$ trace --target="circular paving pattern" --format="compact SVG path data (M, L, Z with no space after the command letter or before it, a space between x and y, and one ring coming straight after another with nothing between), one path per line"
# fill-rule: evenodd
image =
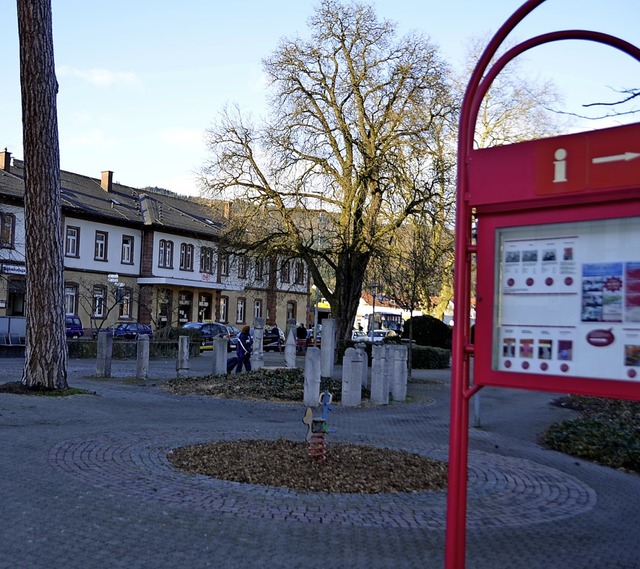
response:
M128 433L106 433L90 439L85 438L60 442L51 449L48 460L52 466L91 485L135 497L160 501L165 504L247 518L275 519L307 523L329 523L353 526L444 529L446 518L446 492L434 492L362 495L353 494L303 493L287 489L237 483L186 473L172 466L166 456L168 451L176 447L213 440L211 433L190 431L182 434L155 432ZM467 528L517 526L540 523L577 515L590 510L596 503L595 492L580 481L560 471L526 460L473 451L469 454L469 474ZM401 449L442 460L447 460L447 450L444 446L426 446ZM234 433L234 438L255 438L255 433ZM262 433L262 438L278 438L278 434ZM222 436L216 440L230 440Z

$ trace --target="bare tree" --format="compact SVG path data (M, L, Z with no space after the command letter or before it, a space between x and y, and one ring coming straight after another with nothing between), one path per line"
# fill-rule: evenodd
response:
M27 296L27 317L25 363L22 379L24 385L35 388L67 389L67 349L65 331L63 258L61 220L60 172L56 98L58 87L55 75L51 4L50 0L18 0L17 5L20 52L20 68L23 123L23 141L25 157L25 209Z
M562 98L555 84L551 81L542 81L524 74L521 66L522 56L511 61L497 76L483 100L479 110L474 143L477 148L485 148L518 142L558 134L563 126L563 122L559 114L551 109L561 104ZM488 40L482 37L470 38L467 54L467 67L464 78L459 79L461 92L466 86L467 77L471 73ZM506 44L497 55L496 59L511 46Z
M448 68L439 57L436 47L420 36L413 34L397 40L394 24L377 19L372 8L358 3L341 4L338 0L322 0L310 22L311 40L283 39L274 54L263 62L272 87L271 114L267 125L257 128L244 119L240 113L227 110L208 134L212 159L203 169L203 186L206 192L216 197L233 195L242 199L241 213L234 215L246 247L303 259L336 318L338 338L346 339L350 334L372 255L383 256L398 228L430 202L436 183L433 175L435 127L456 112L448 81Z

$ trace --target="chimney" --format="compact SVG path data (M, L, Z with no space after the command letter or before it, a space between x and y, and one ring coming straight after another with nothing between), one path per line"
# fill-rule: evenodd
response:
M223 215L225 219L229 220L231 219L233 202L231 201L225 201L223 205Z
M101 188L108 192L112 190L112 183L113 173L114 172L106 170L108 171L102 171L101 182Z
M5 147L4 151L0 151L0 170L7 171L5 172L10 172L11 168L11 153Z

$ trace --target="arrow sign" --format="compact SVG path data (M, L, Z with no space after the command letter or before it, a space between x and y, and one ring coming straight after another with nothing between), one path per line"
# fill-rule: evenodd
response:
M629 161L634 159L640 157L640 153L626 152L622 154L613 155L609 156L595 157L592 159L592 163L595 164L623 161Z

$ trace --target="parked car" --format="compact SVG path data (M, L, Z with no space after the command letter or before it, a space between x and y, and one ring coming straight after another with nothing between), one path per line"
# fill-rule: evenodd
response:
M79 317L71 315L67 315L65 318L66 336L68 338L78 338L84 336L84 329L81 321Z
M199 332L201 336L200 341L200 351L213 349L213 339L216 337L223 337L229 339L230 335L226 325L218 322L188 322L181 327L182 330L194 332Z
M367 335L364 331L356 330L352 332L352 341L366 341L367 339Z
M271 327L266 327L263 336L263 348L265 352L273 350L274 351L283 351L285 343L285 335L283 331L276 326Z
M389 335L389 331L387 330L374 330L371 332L369 332L367 339L373 342L383 342L385 338Z
M236 341L238 334L239 336L240 331L235 325L225 324L229 334L228 352L235 351L237 347L237 343Z
M123 323L120 323L111 328L114 338L137 339L139 335L148 335L150 339L153 334L151 327L145 324L137 322L127 322Z

